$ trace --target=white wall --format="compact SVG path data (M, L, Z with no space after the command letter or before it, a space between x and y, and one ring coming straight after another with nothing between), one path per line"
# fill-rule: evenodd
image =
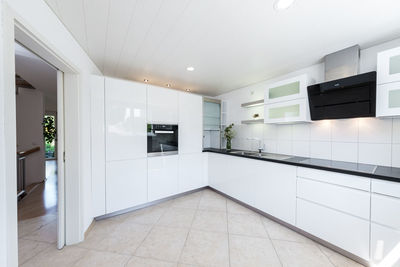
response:
M26 169L26 184L27 186L33 183L42 182L45 178L45 152L43 132L44 102L43 94L41 91L29 89L19 88L16 97L16 109L17 131L17 151L21 151L28 150L34 147L39 146L41 150L30 155L25 159Z
M236 124L234 128L237 134L232 143L233 148L255 150L259 147L257 141L248 139L255 138L262 139L265 145L266 151L270 152L318 158L400 167L400 118L391 119L365 118L334 120L298 124L278 125L267 124L241 125L242 120L250 119L252 114L258 113L263 117L263 107L249 108L241 108L240 104L251 101L263 99L265 86L269 83L304 73L308 73L316 83L324 82L324 64L321 63L278 77L229 92L218 97L227 101L228 113L227 122ZM400 46L400 38L392 41L361 50L360 59L360 73L376 70L376 62L377 52L394 47Z
M89 90L90 86L87 77L91 74L102 75L99 70L48 6L41 0L0 0L1 21L0 34L0 56L1 62L0 80L1 84L0 89L0 160L0 200L0 234L0 266L17 267L17 243L15 183L15 158L10 158L11 154L15 155L15 118L15 95L12 82L14 78L14 29L13 24L14 18L28 30L41 43L53 53L48 56L56 61L63 60L63 66L69 67L78 73L79 85L78 91L72 93L79 94L78 101L70 102L71 108L75 108L77 116L69 121L76 127L66 129L66 136L71 131L74 136L73 145L79 148L79 155L69 158L73 161L78 159L80 163L74 165L78 170L77 175L68 179L77 179L76 188L79 196L77 205L82 206L78 217L79 223L79 234L72 242L76 242L83 238L83 234L92 220L91 212L86 212L89 208L91 199L91 173L90 154L90 122L88 116L90 109Z

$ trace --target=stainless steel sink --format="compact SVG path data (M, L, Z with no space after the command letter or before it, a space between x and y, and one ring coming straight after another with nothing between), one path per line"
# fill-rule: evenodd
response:
M292 158L293 156L279 154L269 153L261 153L254 151L233 151L232 154L236 154L246 156L256 157L270 159L280 160L284 160Z

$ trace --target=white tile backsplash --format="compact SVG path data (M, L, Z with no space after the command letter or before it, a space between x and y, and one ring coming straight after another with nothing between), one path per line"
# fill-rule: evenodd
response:
M292 140L292 125L281 125L278 127L277 134L278 140Z
M332 142L332 160L340 161L357 162L358 160L358 143L340 142Z
M332 142L358 142L358 130L359 120L357 119L343 119L341 120L332 120L331 123L332 138Z
M381 143L390 144L392 141L392 129L393 119L365 118L359 118L359 142L368 143Z
M292 155L292 141L288 140L278 140L277 143L277 153L280 154Z
M311 141L310 144L310 157L315 158L326 159L330 160L332 156L331 149L331 142L323 141Z
M391 158L392 148L391 144L383 144L363 143L359 143L358 156L358 162L360 163L373 164L387 166L391 166Z
M393 144L392 149L392 166L395 167L396 167L400 168L400 144Z
M294 140L292 144L292 154L296 156L306 157L310 157L310 141L308 140L304 141Z
M322 120L324 121L319 121L311 123L310 128L310 139L313 141L331 141L331 121L327 120Z
M392 139L392 143L396 144L400 144L400 118L397 118L393 119L393 130Z
M292 134L293 140L302 141L309 141L310 139L310 123L300 123L298 124L294 124L292 128Z

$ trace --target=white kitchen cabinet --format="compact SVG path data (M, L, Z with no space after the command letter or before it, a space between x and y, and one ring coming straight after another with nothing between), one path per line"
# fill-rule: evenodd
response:
M188 154L183 154L179 155L179 176L178 185L179 193L185 192L203 187L207 185L204 179L203 169L204 165L203 160L203 155L200 151L200 153Z
M105 96L104 81L104 77L100 76L91 76L91 119L91 154L92 162L91 160L92 178L92 199L93 217L104 215L106 211L106 205L105 200L106 194L105 189L106 191L105 154L105 142L104 144L105 137L105 109L104 100Z
M268 105L269 104L303 98L307 98L307 86L311 84L311 80L306 73L298 76L280 81L267 85L267 88L265 90L264 104Z
M400 82L400 47L395 48L391 49L378 53L377 58L377 84L382 84L394 82Z
M374 223L371 223L371 261L374 266L381 266L400 267L400 231ZM394 214L391 215L394 216Z
M372 180L371 188L372 192L384 195L391 196L396 198L400 198L400 183L396 182L387 181L381 180Z
M152 201L160 199L171 196L178 193L178 173L179 155L170 155L168 156L149 157L147 160L148 162L147 166L148 168L148 201Z
M369 260L369 246L370 224L369 220L365 220L358 217L337 211L302 199L297 199L297 217L296 226L301 229L332 244L345 250L366 260Z
M396 198L394 197L377 194L373 193L371 197L371 221L383 225L396 229L400 231L400 198Z
M335 185L327 183L300 178L297 179L297 197L328 207L360 217L368 221L370 217L370 195L369 191L364 191L342 186Z
M281 123L304 122L310 122L310 115L308 101L307 97L283 102L272 103L274 104L268 104L264 106L264 123Z
M155 124L178 124L178 91L159 87L150 85L147 85L147 122Z
M147 158L141 159L107 162L106 167L106 212L109 213L133 207L147 202Z
M288 165L279 164L261 161L262 167L256 177L256 181L253 187L255 191L253 193L255 200L254 206L259 209L273 216L293 225L295 225L296 211L296 167Z
M106 140L106 160L109 161L143 158L147 156L146 103L146 85L144 84L105 77L105 96Z
M202 97L197 95L187 93L179 92L179 136L178 134L179 141L179 154L201 153L202 149L203 131L203 102Z
M395 82L377 85L377 105L376 109L378 117L389 116L400 116L400 82Z

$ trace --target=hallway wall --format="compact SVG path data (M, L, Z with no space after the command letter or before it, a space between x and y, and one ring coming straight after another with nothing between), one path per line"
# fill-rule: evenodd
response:
M27 150L37 146L40 146L40 151L33 153L26 158L26 186L43 181L45 178L45 152L43 130L44 105L45 107L43 93L38 90L20 88L16 97L16 109L17 131L17 151Z

